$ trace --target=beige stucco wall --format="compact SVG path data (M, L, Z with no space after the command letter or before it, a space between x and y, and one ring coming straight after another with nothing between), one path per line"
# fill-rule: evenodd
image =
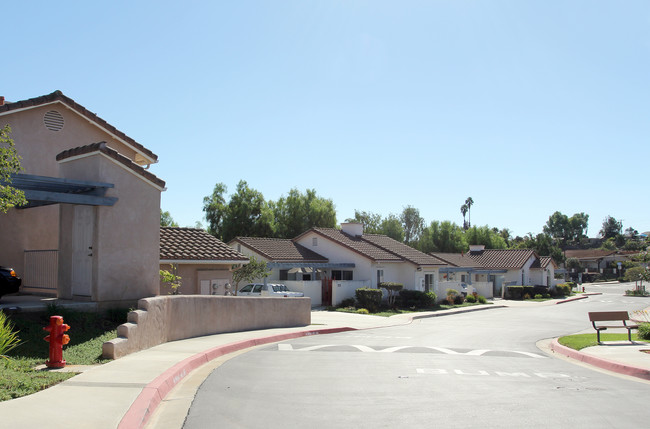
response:
M92 301L127 302L159 294L159 249L160 227L159 211L161 190L132 171L123 167L111 159L99 153L94 153L89 156L68 160L59 164L62 177L112 183L116 186L108 191L106 196L118 197L118 201L112 206L95 206L95 223L93 252L93 276ZM64 266L71 262L71 239L72 235L71 222L73 205L61 205L61 232L59 290L65 292L71 279L67 276L71 269Z
M118 327L119 338L104 343L103 348L104 357L113 359L166 342L205 335L252 330L305 326L311 323L310 298L291 298L211 296L181 296L177 295L146 298L139 301L139 309L130 313L128 317L129 322Z
M22 173L56 177L62 177L55 156L65 150L106 140L108 146L130 158L135 157L135 151L86 119L59 102L51 104L20 111L10 111L0 116L0 126L8 124L12 127L11 137L15 143L17 152L22 158L21 163L24 169ZM0 215L0 264L12 266L21 276L24 271L24 250L51 250L59 248L59 226L66 221L60 219L59 204L24 210L11 210L6 214ZM64 127L58 131L51 131L44 126L43 117L49 110L57 110L64 118ZM159 223L159 204L153 213ZM147 200L144 208L148 209L155 197ZM81 179L91 180L86 177L77 177ZM59 283L59 287L66 286Z
M181 286L178 290L180 294L186 295L201 294L200 283L203 280L211 281L212 280L223 280L232 281L232 273L230 270L231 264L220 265L218 264L202 264L180 263L173 264L176 266L176 272L181 278ZM160 282L160 295L168 295L172 292L168 284ZM172 272L170 264L160 264L160 269Z

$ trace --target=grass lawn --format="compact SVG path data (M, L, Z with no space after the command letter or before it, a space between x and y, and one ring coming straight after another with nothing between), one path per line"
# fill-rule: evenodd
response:
M103 342L117 337L116 329L119 324L126 322L127 310L116 310L103 315L81 312L71 311L51 306L46 313L25 313L11 314L9 318L22 344L8 353L9 359L0 359L0 401L7 400L31 394L56 384L75 375L74 373L65 373L33 369L48 360L49 344L43 339L48 333L42 329L49 324L49 315L60 315L71 328L67 331L71 341L63 347L63 357L69 365L89 365L108 362L101 357Z
M455 308L469 307L479 305L483 305L478 303L470 303L466 302L459 305L436 305L435 307L415 309L382 309L381 311L374 313L369 313L369 315L388 317L400 314L437 311ZM332 311L334 311L358 314L367 314L365 313L359 313L358 309L354 307L343 307L341 308L336 308Z
M572 335L559 338L558 342L562 345L576 350L580 350L584 348L598 345L596 332L592 334L584 334ZM628 339L627 333L601 333L601 342L614 341L627 341ZM632 335L632 341L643 342L650 342L650 341L641 339L634 332Z

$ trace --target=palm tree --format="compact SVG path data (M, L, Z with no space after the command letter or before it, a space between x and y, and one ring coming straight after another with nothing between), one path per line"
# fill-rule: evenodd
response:
M467 205L468 215L468 227L471 227L471 207L474 203L472 197L468 197L465 202L466 207Z
M465 219L467 213L469 209L467 205L468 204L463 204L460 209L461 212L463 216L463 227L466 231L467 227L467 223Z

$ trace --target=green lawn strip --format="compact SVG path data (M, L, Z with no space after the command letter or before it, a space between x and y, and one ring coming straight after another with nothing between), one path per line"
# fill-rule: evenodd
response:
M45 364L49 356L49 343L43 339L49 334L43 328L49 324L49 314L61 315L70 328L66 333L70 338L70 342L63 346L63 358L68 365L93 365L110 361L102 358L102 343L117 337L117 326L126 321L126 311L113 312L106 315L65 310L60 308L50 308L47 313L20 313L9 316L22 343L7 354L9 359L0 359L0 401L16 398L37 392L72 377L76 373L63 373L46 370L35 370L37 366Z
M458 305L436 305L435 307L416 309L398 309L384 310L374 313L369 313L369 315L385 317L389 317L400 314L406 314L424 312L432 312L449 309L456 308L469 307L479 305L484 305L479 303L469 303L465 302L465 303ZM367 314L365 313L359 313L357 308L351 307L345 307L341 308L337 308L333 311L348 313L357 314Z
M32 368L45 362L41 359L14 358L9 360L3 358L0 363L0 401L8 400L32 394L42 390L74 376L74 373L56 372L46 371L48 370L37 371Z
M598 345L597 339L597 335L595 334L581 334L566 336L559 338L558 342L562 345L576 350L580 350L584 348ZM614 341L627 341L628 339L627 333L601 333L601 342ZM643 342L649 342L646 340L640 339L637 334L633 333L632 336L632 341Z

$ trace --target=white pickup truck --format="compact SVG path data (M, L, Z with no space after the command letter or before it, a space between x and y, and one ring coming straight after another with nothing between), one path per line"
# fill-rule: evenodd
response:
M273 284L269 283L265 285L261 283L256 283L252 284L249 284L241 288L238 293L238 296L259 296L282 297L302 297L305 295L301 292L293 292L288 289L286 285L282 284Z

